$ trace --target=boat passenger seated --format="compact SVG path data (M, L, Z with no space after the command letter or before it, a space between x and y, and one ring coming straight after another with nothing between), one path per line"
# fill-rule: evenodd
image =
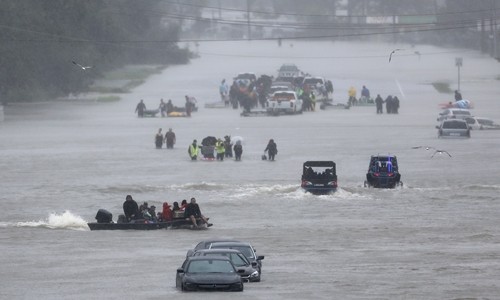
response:
M172 220L173 219L173 215L172 213L171 206L167 203L169 202L165 202L163 203L162 220L163 222L167 222Z
M190 202L186 207L185 212L185 217L186 219L191 221L193 225L194 228L198 228L198 223L196 222L200 221L207 225L207 227L209 227L213 225L207 221L209 219L202 215L201 211L197 203L196 204L196 199L193 197Z

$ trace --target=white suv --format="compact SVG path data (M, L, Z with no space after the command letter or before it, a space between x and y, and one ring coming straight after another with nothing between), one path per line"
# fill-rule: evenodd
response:
M439 115L437 119L438 122L449 119L464 119L472 116L469 110L467 109L454 108L450 108L448 109L444 109Z
M273 93L273 95L268 99L267 104L267 110L266 108L268 114L277 115L281 113L289 114L302 113L302 108L303 100L299 99L294 91L278 91Z

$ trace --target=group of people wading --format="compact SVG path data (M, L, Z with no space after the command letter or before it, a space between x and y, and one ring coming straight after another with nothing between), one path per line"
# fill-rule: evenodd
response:
M126 221L131 223L138 222L169 222L179 220L186 220L191 222L193 228L197 228L201 225L206 224L207 228L213 225L208 222L209 218L205 217L201 212L200 208L194 197L191 198L189 203L183 199L180 206L178 202L173 202L173 207L167 202L163 202L162 212L156 212L156 208L154 205L150 206L145 202L139 206L135 200L133 199L131 195L127 195L124 203L123 204L123 209Z
M166 148L169 149L173 149L174 145L176 142L176 138L175 134L172 130L172 128L168 128L170 129L165 133L165 136L163 136L161 127L155 136L155 145L157 149L161 149L164 143L166 144Z
M230 136L225 136L223 141L221 138L209 137L205 138L199 146L196 139L189 145L188 150L188 154L193 161L197 160L200 154L206 159L210 160L214 159L222 161L226 158L232 158L234 151L234 156L236 161L240 161L243 153L243 148L241 140L235 140L234 146ZM214 152L217 154L214 156Z

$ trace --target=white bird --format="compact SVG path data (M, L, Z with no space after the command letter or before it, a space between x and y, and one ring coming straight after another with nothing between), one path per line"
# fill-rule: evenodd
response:
M431 157L431 158L435 157L433 156L437 154L442 154L444 153L448 155L450 157L452 157L451 154L450 154L445 150L436 150L432 156Z
M389 58L389 62L391 62L392 56L396 51L400 51L405 49L401 49L397 48L399 49L395 49L390 53Z
M426 150L435 149L434 147L428 146L415 146L411 148L414 149L419 149L424 148Z
M86 70L92 68L92 66L84 66L74 61L72 61L73 64L79 67L83 70Z

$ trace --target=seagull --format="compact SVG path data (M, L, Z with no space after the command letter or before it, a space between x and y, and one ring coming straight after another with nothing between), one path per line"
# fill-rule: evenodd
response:
M434 155L438 154L442 154L444 153L448 155L450 157L452 157L451 154L450 154L445 150L435 150L434 154L430 157L433 158L434 156Z
M415 146L411 148L414 149L419 149L424 148L426 150L435 149L434 147L428 146Z
M396 51L404 50L405 49L401 49L397 48L399 49L394 49L390 54L389 58L389 62L391 62L392 56Z
M92 68L92 66L84 66L74 61L72 61L73 64L81 68L81 69L85 71L86 70Z

